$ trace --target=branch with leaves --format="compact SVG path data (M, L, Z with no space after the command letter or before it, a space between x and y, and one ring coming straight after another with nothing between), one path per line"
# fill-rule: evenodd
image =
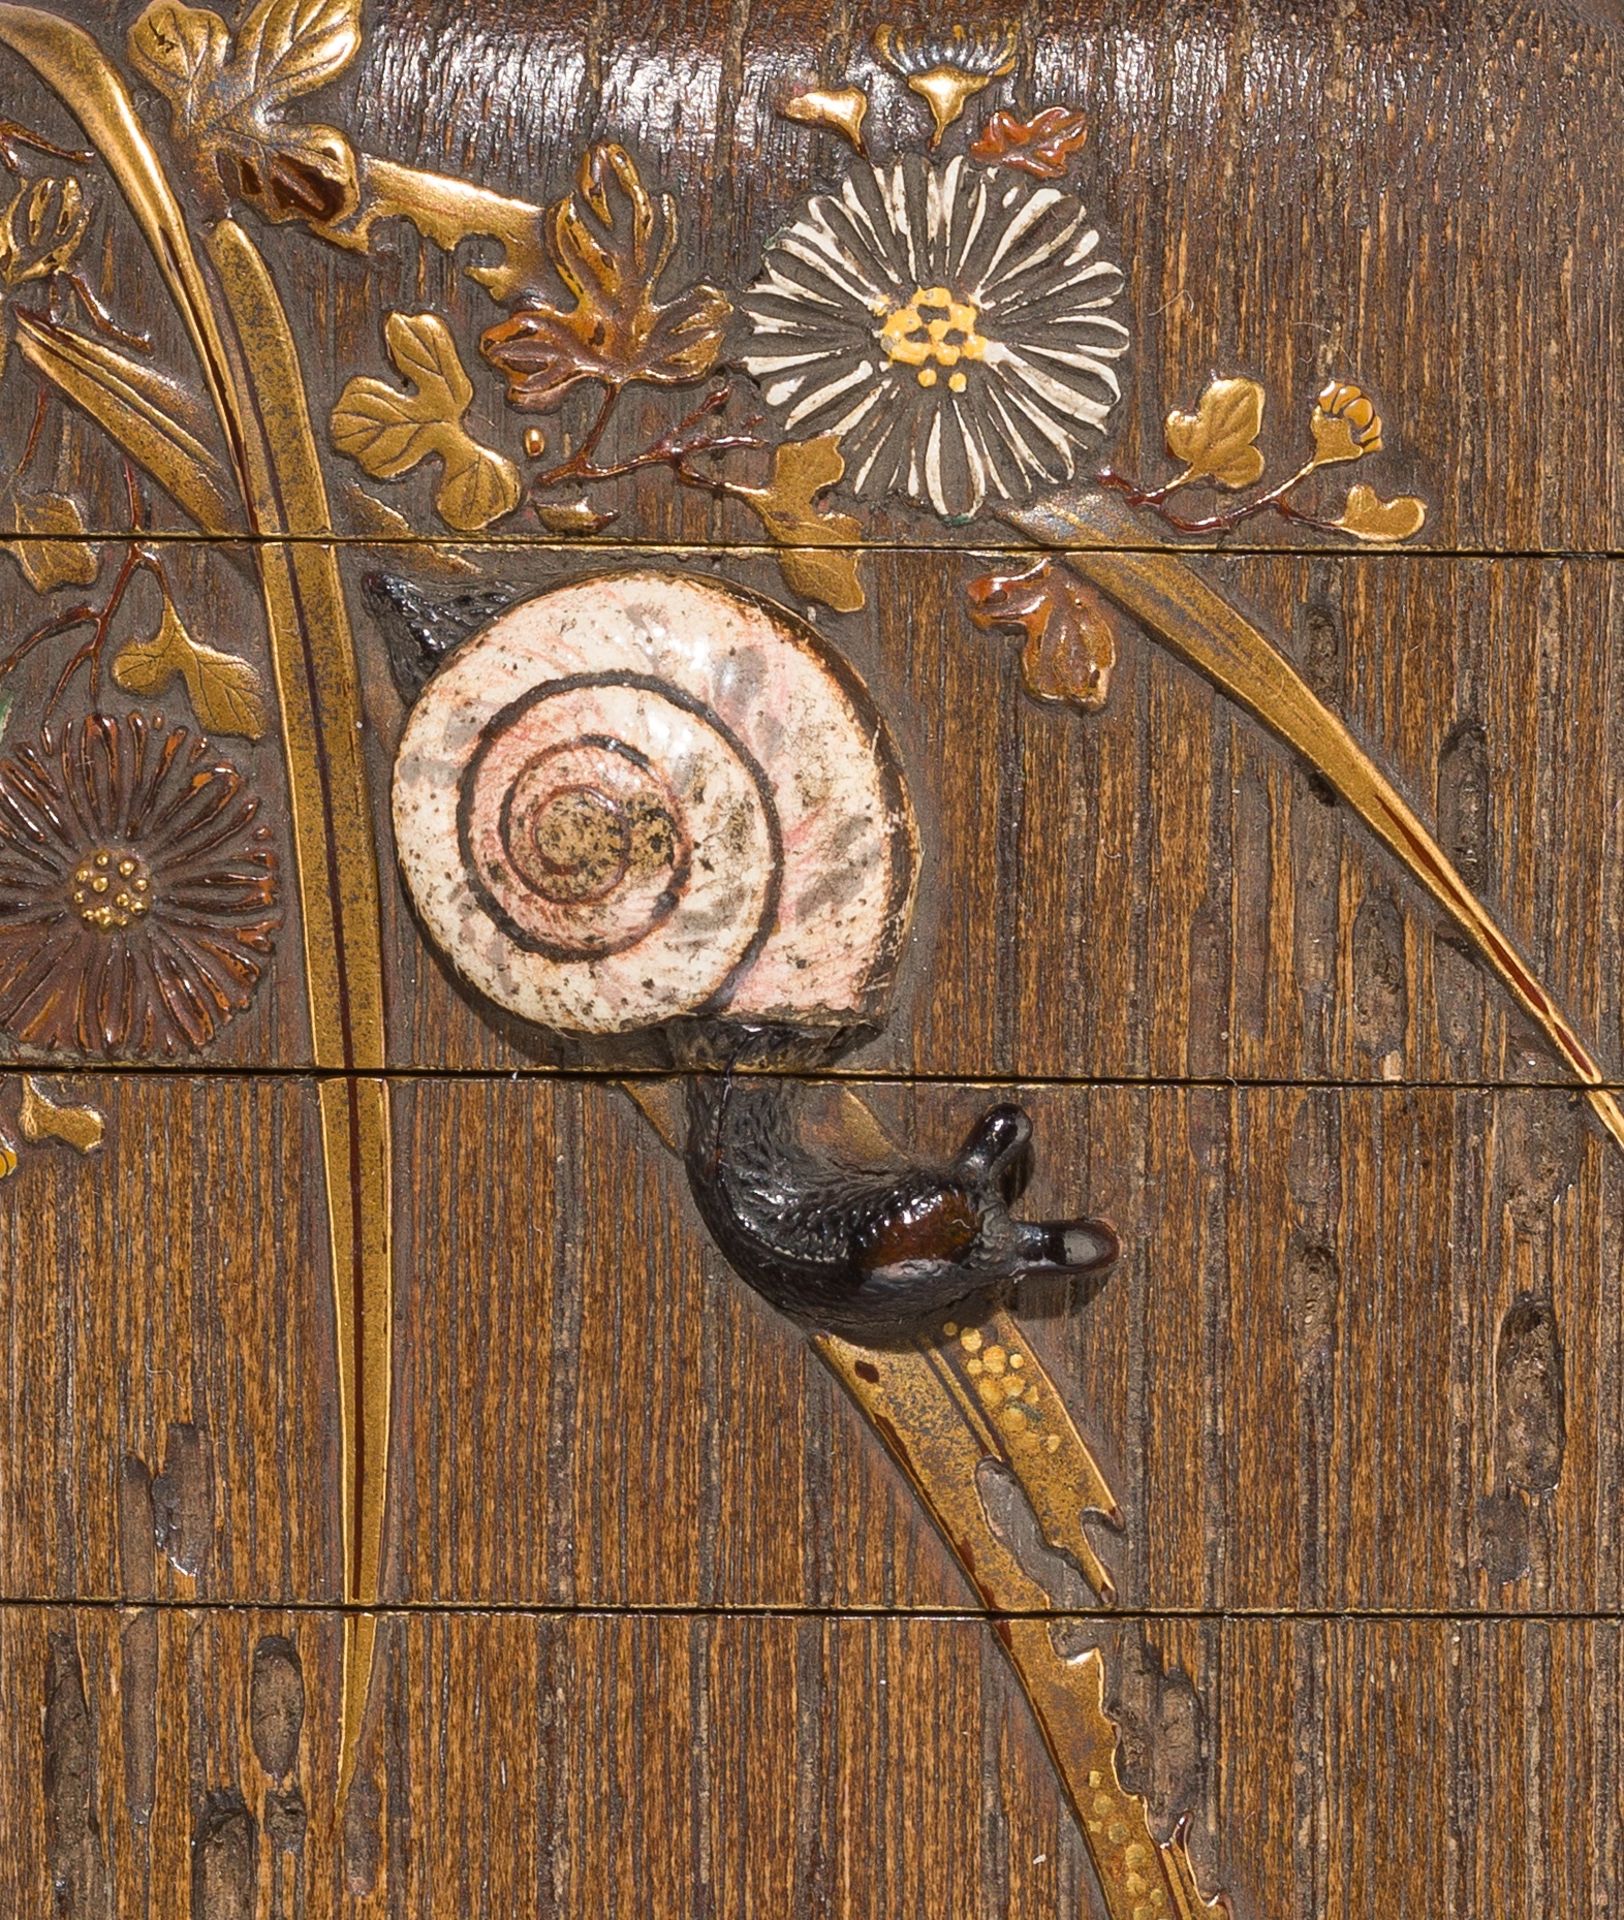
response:
M444 524L460 533L488 532L526 505L547 532L578 535L600 533L615 517L587 498L592 490L644 470L665 469L677 485L740 503L755 515L780 552L780 568L791 590L845 612L861 607L864 598L853 551L861 529L849 515L825 511L821 497L843 477L844 464L832 437L776 445L756 433L759 416L727 421L734 385L724 380L710 387L696 405L623 455L602 457L624 397L633 388L673 389L701 385L715 370L732 304L720 289L702 280L671 291L663 286L677 241L677 209L670 195L653 196L626 150L606 142L586 151L573 189L541 215L542 246L568 297L561 303L532 292L481 337L482 357L505 378L509 407L532 418L523 446L535 468L525 479L511 459L473 436L467 423L476 393L445 322L432 314L390 314L384 328L387 351L407 390L365 375L345 386L329 422L334 445L375 479L393 480L434 459L442 468L434 505ZM538 424L559 417L584 388L596 389L597 401L578 438ZM721 469L724 458L772 453L771 471L759 480Z
M1219 512L1199 517L1183 516L1167 504L1182 490L1199 485L1239 494L1256 485L1265 471L1265 457L1256 443L1264 422L1265 390L1257 381L1242 376L1211 380L1192 411L1172 410L1163 424L1168 452L1182 467L1169 481L1147 488L1106 468L1096 476L1099 483L1121 493L1133 508L1151 512L1176 533L1193 536L1226 534L1259 515L1272 514L1288 522L1373 543L1395 543L1413 537L1425 525L1426 503L1410 495L1384 500L1369 485L1354 484L1334 517L1302 507L1296 497L1303 484L1322 469L1357 462L1381 451L1383 424L1372 401L1356 385L1332 380L1319 394L1309 419L1310 454L1286 479Z
M159 598L159 618L150 634L137 630L111 661L111 678L127 692L143 696L161 695L178 677L201 725L213 733L259 739L266 726L266 700L260 676L250 661L195 640L180 616L166 568L155 550L140 540L146 515L135 475L126 467L131 522L123 555L105 597L98 603L77 603L50 616L0 657L0 682L46 643L80 631L84 637L62 666L40 713L48 720L81 670L87 675L92 701L99 697L105 656L133 588L143 576L155 584ZM48 547L62 584L63 555L72 556L82 548L89 557L88 585L96 580L101 569L94 547L70 540Z

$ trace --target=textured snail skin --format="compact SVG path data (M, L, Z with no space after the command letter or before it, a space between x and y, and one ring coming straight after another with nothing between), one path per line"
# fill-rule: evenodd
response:
M1096 1218L1044 1223L1014 1220L1009 1211L1029 1177L1031 1121L1017 1105L996 1105L981 1118L958 1155L945 1166L874 1169L810 1147L797 1135L792 1084L778 1074L697 1075L690 1084L686 1164L693 1194L708 1230L739 1275L781 1311L820 1329L866 1340L901 1336L960 1304L1034 1270L1095 1276L1114 1263L1120 1247L1112 1227Z
M374 572L363 577L362 597L384 636L391 672L401 697L409 706L418 697L431 674L461 644L509 608L519 596L504 587L482 587L436 597L403 577Z

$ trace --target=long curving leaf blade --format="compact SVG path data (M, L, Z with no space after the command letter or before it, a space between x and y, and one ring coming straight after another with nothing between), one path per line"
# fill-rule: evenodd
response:
M210 424L189 394L157 369L92 338L19 310L16 315L19 347L24 357L125 450L182 508L206 534L218 537L240 530L240 520L231 502L232 478L203 437Z
M1548 1041L1580 1087L1610 1138L1624 1150L1624 1109L1609 1088L1602 1068L1555 1000L1401 794L1339 718L1319 699L1286 655L1173 551L1144 548L1144 525L1114 496L1084 493L1007 511L1008 521L1052 548L1066 549L1067 563L1142 624L1165 646L1252 714L1319 772L1455 924Z

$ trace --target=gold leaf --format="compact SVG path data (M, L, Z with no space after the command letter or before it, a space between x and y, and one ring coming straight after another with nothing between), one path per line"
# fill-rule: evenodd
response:
M1193 413L1174 410L1167 415L1165 425L1166 443L1171 454L1186 465L1178 484L1203 481L1234 491L1256 482L1264 470L1264 457L1254 444L1261 427L1265 396L1263 386L1249 378L1233 377L1211 381L1203 392Z
M1360 484L1351 487L1342 515L1331 525L1359 539L1375 542L1397 542L1413 537L1425 523L1427 508L1422 500L1407 495L1383 501L1368 485Z
M174 134L192 162L193 182L213 212L223 211L222 188L251 203L270 221L303 219L324 225L354 213L360 197L356 161L345 135L330 127L283 125L281 115L292 100L325 84L348 66L360 44L360 0L257 0L241 18L235 42L218 14L174 0L154 0L133 24L126 43L133 66L170 102Z
M385 334L389 356L412 390L404 392L370 376L352 379L341 393L330 422L334 445L376 478L396 478L432 456L441 460L443 473L435 498L442 519L457 531L478 532L515 509L523 493L515 464L472 439L462 422L475 394L444 321L432 313L409 315L397 312L387 318Z
M874 43L882 59L930 107L934 123L932 145L938 145L948 127L962 114L969 100L996 79L1013 71L1019 48L1019 27L1005 23L975 32L956 24L948 34L926 36L887 24L875 29Z
M18 1164L18 1155L14 1144L4 1133L0 1133L0 1181L7 1179L15 1172Z
M651 197L629 153L608 142L588 149L581 162L577 192L549 208L546 233L554 264L576 302L570 309L543 302L528 302L484 334L480 347L487 360L507 377L509 405L537 414L554 411L578 382L595 381L614 391L632 382L682 386L706 376L717 359L732 306L724 292L709 283L697 282L662 302L658 291L676 242L676 209L670 196Z
M788 99L780 109L785 118L804 124L828 126L842 133L860 154L864 152L862 127L869 105L868 96L861 88L850 86L837 89L812 89Z
M523 494L517 470L511 462L461 433L455 445L440 448L445 468L443 481L435 496L437 509L447 525L461 532L480 531L514 510Z
M856 612L865 605L865 594L858 573L854 555L827 548L784 548L776 555L782 578L791 590L805 598L820 602L839 612Z
M767 487L729 486L728 492L748 505L761 521L771 540L791 550L778 554L780 569L787 584L795 591L841 612L855 612L866 603L854 554L839 549L856 545L861 531L858 521L844 513L821 513L816 504L818 496L836 484L846 471L836 435L830 434L807 441L786 443L776 448L772 480Z
M360 47L360 0L260 0L240 19L235 56L248 84L270 105L278 105L324 85L347 67Z
M104 1118L96 1109L85 1105L60 1104L52 1100L33 1076L25 1074L19 1118L20 1129L25 1140L33 1145L56 1140L83 1154L93 1153L102 1146L104 1135Z
M223 20L213 11L168 0L155 0L133 24L126 43L133 66L167 98L183 119L200 125L257 118L322 85L343 71L360 47L360 0L260 0L241 17L235 43Z
M17 495L9 505L9 530L22 537L0 543L16 560L36 592L47 593L67 584L87 586L94 582L100 570L100 556L90 543L72 537L85 531L84 519L76 502L64 494L49 492L37 495Z
M168 0L157 0L140 15L130 30L126 44L132 66L174 105L184 102L195 113L197 98L217 83L230 51L230 34L223 20L213 11Z
M113 678L125 691L142 696L159 696L178 674L183 680L194 712L201 725L210 732L257 739L265 732L266 714L263 687L257 670L246 660L194 640L166 597L157 633L149 640L129 643L113 661Z
M535 509L540 523L546 530L557 533L590 535L598 532L611 523L615 516L592 508L587 500L583 498L575 501L559 502L537 502Z

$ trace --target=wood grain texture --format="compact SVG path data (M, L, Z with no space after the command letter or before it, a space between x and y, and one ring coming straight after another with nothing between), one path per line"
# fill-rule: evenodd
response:
M895 734L925 829L926 861L915 931L888 1030L846 1063L853 1069L961 1077L1559 1081L1558 1063L1367 833L1258 727L1140 632L1130 633L1106 710L1088 718L1035 705L1022 689L1017 643L970 628L964 584L1000 558L879 551L865 557L870 609L819 623L864 675ZM1431 822L1454 859L1609 1066L1624 1071L1624 838L1624 590L1611 563L1247 555L1200 561L1201 576L1260 618ZM383 851L387 1018L392 1062L430 1070L622 1065L660 1058L645 1040L586 1047L473 1005L426 943L395 874L388 806L390 763L404 713L362 584L375 571L412 573L398 553L371 546L342 556L362 657L376 831ZM215 745L247 775L281 844L283 927L254 1003L220 1032L209 1064L309 1066L283 773L274 741L219 737ZM178 604L198 638L268 667L245 548L165 547ZM689 556L464 548L481 573L460 583L520 597L599 566L693 564L735 583L782 597L776 566L767 556ZM5 747L24 744L70 643L38 651L9 683L19 696ZM0 570L0 622L13 634L41 617L14 569ZM131 638L155 621L156 594L131 606ZM144 704L186 721L178 688ZM81 677L60 713L86 711L93 695ZM98 699L124 711L133 703L105 681Z
M1624 189L1611 159L1624 128L1621 27L1611 8L1381 4L1333 21L1276 0L1207 0L1147 14L1125 0L1085 11L1065 1L1028 8L1017 70L980 97L980 109L1065 101L1085 113L1091 134L1076 176L1127 268L1135 340L1132 389L1112 458L1131 471L1159 463L1161 415L1191 401L1214 367L1264 378L1277 409L1269 438L1286 459L1312 395L1333 372L1376 391L1399 449L1382 459L1388 482L1434 501L1425 540L1444 550L1617 550L1624 521L1624 473L1612 424L1624 401L1616 352L1617 289L1606 238L1624 214ZM607 0L584 14L546 0L445 12L418 0L372 9L361 60L311 107L316 118L346 127L361 148L544 203L565 190L588 140L621 139L684 207L679 267L735 287L754 273L765 243L807 191L834 183L852 156L839 136L788 121L778 109L795 91L848 77L875 88L870 14L785 0L743 11L705 0L646 6ZM405 304L443 309L468 350L498 311L446 258L391 228L383 267L323 246L296 227L269 235L274 272L301 319L319 417L351 374L380 370L382 309ZM621 495L619 536L737 541L753 528L698 497L632 482ZM133 320L175 344L129 223L111 216L102 256ZM877 89L871 131L918 142L918 104ZM69 10L115 48L138 7L80 0ZM11 110L62 136L65 118L23 82ZM98 527L117 527L117 468L95 482ZM76 472L86 440L74 425L62 428L64 473ZM481 373L480 409L500 421L500 386ZM954 15L974 24L1007 11L977 4ZM399 491L427 510L427 482Z
M1035 1282L1020 1295L1021 1324L1072 1404L1127 1515L1124 1536L1096 1535L1127 1606L1182 1609L1619 1610L1624 1554L1615 1508L1624 1420L1619 1167L1566 1094L1541 1090L1109 1088L1017 1087L1036 1122L1035 1218L1088 1204L1119 1224L1124 1263L1086 1308ZM681 1171L624 1097L587 1079L447 1078L398 1082L396 1412L385 1594L414 1604L959 1607L975 1601L874 1441L797 1333L729 1275L702 1235ZM63 1083L107 1110L107 1144L94 1162L36 1148L1 1190L0 1345L17 1356L5 1409L0 1596L330 1601L338 1590L333 1358L309 1081L145 1076ZM883 1120L925 1153L948 1150L1000 1089L879 1084L869 1094ZM165 1520L194 1466L208 1492L202 1519ZM1083 1591L1028 1542L1036 1577L1063 1597Z
M389 1616L382 1633L384 1678L362 1783L379 1798L333 1832L338 1633L330 1614L158 1609L0 1609L0 1805L13 1810L0 1860L0 1897L9 1912L41 1912L53 1892L58 1920L297 1920L367 1911L412 1920L538 1912L576 1916L840 1920L998 1920L1100 1913L1080 1843L990 1629L975 1620L475 1614ZM1183 1755L1151 1790L1176 1811L1193 1789L1197 1863L1235 1889L1241 1911L1283 1920L1385 1920L1398 1906L1447 1920L1477 1920L1485 1912L1602 1915L1624 1860L1624 1811L1619 1805L1621 1654L1618 1623L1383 1621L1129 1622L1123 1765L1142 1764L1146 1716L1161 1715L1159 1750ZM1176 1660L1188 1666L1205 1709L1193 1719L1158 1674ZM1060 1623L1080 1647L1087 1626Z
M891 552L866 555L870 611L821 623L864 675L896 735L925 831L926 859L915 931L888 1031L848 1064L928 1075L1482 1081L1561 1078L1555 1061L1374 842L1270 737L1141 633L1131 634L1105 712L1087 718L1037 706L1023 692L1015 643L971 630L963 586L997 559ZM1624 717L1624 595L1610 563L1499 563L1341 557L1209 559L1202 577L1258 614L1414 801L1606 1062L1624 1062L1624 959L1616 901L1624 896L1624 849L1615 828L1624 764L1615 745ZM499 1068L648 1057L624 1046L586 1050L473 1010L422 945L397 888L386 893L393 1057L403 1066ZM487 579L522 594L575 571L568 558L484 554ZM370 676L380 794L400 705L379 663ZM700 563L737 583L781 594L772 562L734 557Z
M449 552L378 544L322 431L331 518L306 510L297 530L335 543L360 654L366 756L382 858L387 1039L397 1151L394 1435L377 1690L356 1791L338 1808L342 1458L317 1105L279 740L218 740L262 796L284 862L284 922L268 978L195 1075L52 1059L46 1089L106 1112L100 1157L30 1143L0 1209L0 1912L80 1920L311 1920L330 1914L704 1920L1010 1920L1103 1912L1031 1717L959 1570L829 1374L709 1249L676 1164L606 1076L661 1064L657 1045L582 1048L474 1007L424 940L395 879L386 796L403 710L362 584L375 571L525 593L599 567L681 565L789 598L751 516L648 473L604 491L613 527L565 546L528 535ZM844 1061L898 1137L946 1150L992 1097L1023 1098L1038 1125L1032 1214L1090 1206L1117 1221L1126 1257L1096 1301L1025 1287L1023 1333L1064 1390L1125 1511L1123 1536L1097 1531L1126 1610L1098 1614L1008 1493L983 1492L1071 1650L1104 1644L1125 1769L1164 1830L1191 1807L1197 1865L1247 1920L1603 1920L1623 1885L1623 1173L1523 1023L1352 821L1257 726L1132 631L1105 711L1084 721L1031 703L1011 640L972 629L963 592L1015 536L884 510L865 516L865 611L814 618L866 677L898 738L926 836L918 926L888 1031ZM1301 453L1310 397L1333 374L1370 388L1389 443L1369 479L1429 501L1421 553L1313 552L1266 518L1197 563L1209 584L1254 613L1389 772L1624 1085L1624 586L1616 231L1624 214L1624 22L1601 0L1303 8L1277 0L1029 6L1018 66L975 109L1075 103L1089 132L1074 179L1126 271L1133 367L1104 458L1162 479L1161 420L1219 371L1261 379L1271 475ZM796 90L848 78L870 88L877 148L920 142L860 9L787 0L368 2L360 60L307 106L367 150L543 202L567 190L588 141L619 139L680 208L673 276L742 288L796 205L853 164L842 141L781 114ZM396 222L369 259L247 217L293 320L319 426L350 378L383 375L387 311L443 313L475 383L471 425L519 461L521 425L476 343L500 312L452 260ZM191 630L270 675L251 543L204 541L156 490L149 530ZM114 183L93 171L89 278L184 383L201 377ZM120 464L77 413L51 409L30 481L76 497L99 533L102 593L127 549ZM33 732L66 652L44 648L12 676L4 752ZM0 555L0 645L13 645L79 589L43 604ZM63 110L7 60L5 115L73 139ZM612 458L671 418L670 397L638 390L603 447ZM61 0L116 53L140 0ZM103 677L72 686L60 714L152 707ZM433 472L373 491L432 533ZM1 1039L0 1127L14 1135L26 1052ZM8 384L0 472L29 435L30 395ZM139 582L122 636L151 632L158 605Z

